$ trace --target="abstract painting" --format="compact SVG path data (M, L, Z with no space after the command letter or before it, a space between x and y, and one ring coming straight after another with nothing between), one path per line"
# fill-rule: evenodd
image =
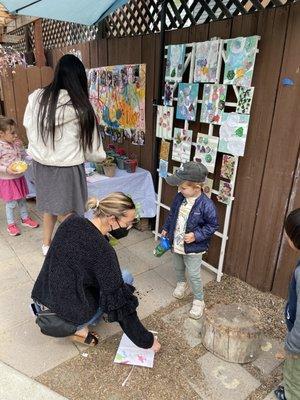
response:
M157 106L157 118L156 133L156 137L158 137L164 139L172 139L173 121L174 113L174 109L173 107L161 106Z
M179 162L184 163L190 161L191 145L192 141L192 137L193 131L189 130L186 130L178 128L174 128L174 135L173 144L172 159Z
M250 87L252 79L258 43L259 37L257 36L250 36L248 37L239 37L232 39L227 39L227 45L225 53L225 60L224 77L223 84L230 84L239 86Z
M254 87L250 87L248 88L244 87L240 87L239 89L238 96L238 101L236 111L237 113L246 114L250 114L254 90Z
M202 189L204 193L207 197L211 198L213 183L213 179L207 178L206 179L203 185Z
M137 347L125 334L123 334L114 360L115 363L140 366L151 368L153 368L154 360L154 351L150 349L145 349Z
M225 154L224 154L222 158L221 173L220 177L231 180L233 176L234 172L235 165L237 161L237 159L236 157Z
M172 106L173 104L173 100L174 84L167 82L165 83L164 92L164 100L163 104L166 106Z
M178 82L182 80L182 76L184 71L184 62L185 58L186 46L185 44L182 44L178 45L169 45L168 48L166 66L165 81L174 82Z
M197 137L196 148L194 159L194 161L199 162L206 166L209 172L212 173L214 172L217 153L218 145L219 138L214 136L198 133Z
M225 102L227 90L227 86L220 84L205 84L203 92L203 99L201 109L200 122L212 124L221 124L223 112L225 107Z
M219 40L212 40L208 41L196 43L195 59L194 78L194 82L209 82L214 83L217 79L217 71L219 51L219 44L220 44Z
M170 146L170 142L163 140L161 142L160 149L160 153L159 158L164 160L168 161L169 155Z
M226 153L237 156L243 156L244 154L249 121L250 116L245 114L229 113L223 113L222 124L219 133L219 144L218 151Z
M196 120L197 105L199 86L199 84L191 83L179 83L178 88L178 98L176 114L176 118L185 120L194 121Z
M229 204L231 200L232 192L232 187L231 183L224 181L220 180L219 191L219 193L217 197L218 201L223 203L225 204Z

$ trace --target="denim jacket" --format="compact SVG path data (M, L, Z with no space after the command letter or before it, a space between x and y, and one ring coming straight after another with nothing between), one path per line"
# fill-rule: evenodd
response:
M299 354L300 352L300 260L299 260L295 269L292 276L289 288L289 292L288 299L286 307L285 312L286 323L288 328L288 332L285 343L285 347L288 352Z
M186 254L191 253L199 253L207 250L209 245L210 240L213 234L218 228L217 214L215 206L211 199L209 199L203 192L196 200L189 214L186 226L186 233L194 232L195 237L195 241L191 243L184 243L184 250ZM166 231L170 242L173 243L175 230L180 207L185 197L179 192L175 197L166 221L162 229Z

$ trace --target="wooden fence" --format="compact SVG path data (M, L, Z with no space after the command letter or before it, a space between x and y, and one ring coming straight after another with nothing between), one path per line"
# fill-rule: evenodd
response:
M245 155L240 158L233 209L225 260L225 273L236 276L261 290L270 291L281 296L286 296L288 282L297 256L289 247L283 232L283 221L290 210L300 206L299 172L300 168L299 148L300 142L299 128L300 124L300 48L299 44L300 30L300 2L290 5L222 21L212 22L166 33L166 44L172 44L204 41L214 37L228 38L240 36L258 35L261 37L254 75L253 84L255 88ZM160 60L159 37L156 33L143 36L99 40L87 43L49 51L47 57L49 64L54 68L60 56L73 49L80 50L86 67L94 67L130 63L147 63L146 100L146 144L141 147L126 143L127 150L136 154L142 167L150 170L154 176L157 166L155 159L155 120L152 103L156 95L159 83L158 73ZM19 123L27 100L24 77L20 86L13 81L13 90L17 111L11 111L11 116L16 116ZM221 240L215 236L208 257L209 263L216 264ZM164 185L162 201L169 205L175 193L174 189ZM206 133L207 125L196 122L189 124L195 136L198 131ZM216 201L222 229L225 207ZM285 77L290 78L293 82L293 86L284 86L282 82ZM40 82L45 81L42 68ZM177 120L176 126L182 127ZM169 162L172 171L173 162ZM213 188L219 189L216 183ZM220 165L220 156L217 161Z

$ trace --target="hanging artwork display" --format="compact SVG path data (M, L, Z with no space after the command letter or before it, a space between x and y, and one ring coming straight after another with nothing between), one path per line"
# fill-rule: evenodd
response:
M235 165L237 161L237 158L233 156L227 155L229 154L224 154L222 158L221 173L220 177L231 180L233 176Z
M203 100L201 109L200 122L215 124L221 124L223 112L225 107L225 102L227 90L227 86L220 84L205 84L203 92Z
M173 100L174 84L167 82L165 83L164 92L164 100L163 104L166 106L172 106L173 104Z
M210 82L214 83L217 79L217 71L220 40L212 40L208 41L196 43L195 56L194 79L195 82Z
M156 133L156 137L158 137L164 139L172 139L173 121L174 113L174 109L173 107L161 106L157 106L157 118Z
M168 161L161 159L160 158L159 165L159 176L162 178L166 178L168 173Z
M239 89L238 96L238 100L236 112L238 113L245 114L250 114L250 110L251 108L254 90L254 87L247 88L245 87L240 87Z
M166 66L165 81L174 82L178 82L182 80L182 76L184 71L184 62L185 58L186 46L185 44L181 44L177 45L170 45L168 46Z
M211 198L213 184L213 180L209 178L206 178L206 180L203 185L202 189L204 194L208 197Z
M178 88L178 97L176 114L176 118L185 120L194 121L196 120L197 105L199 86L199 84L191 83L179 83Z
M245 114L229 113L224 113L223 116L219 134L219 144L218 151L231 154L237 156L243 156L244 154L247 134L249 121L250 116Z
M164 160L168 161L170 146L170 142L162 140L160 146L160 154L159 158Z
M218 145L219 138L214 136L198 133L197 137L196 148L194 159L194 161L199 162L206 166L209 172L212 173L214 172L217 153Z
M258 43L259 37L257 36L251 36L247 37L239 37L232 39L227 39L227 45L225 55L225 59L224 78L223 80L224 84L230 84L240 86L250 87L252 79L254 66Z
M174 135L173 144L172 159L179 162L184 163L190 161L191 145L192 141L192 137L193 131L189 130L186 130L178 128L174 128Z
M120 129L120 130L113 129L115 130L111 130L111 134L108 136L111 136L112 141L117 143L122 144L124 140L124 131Z
M100 124L106 126L117 129L136 129L141 131L145 131L145 94L146 68L146 64L122 65L102 67L90 70L89 75L91 74L89 93L91 101L98 90L98 99L96 106L94 101L92 102ZM94 86L94 81L97 73L98 89Z
M143 130L135 129L137 130L132 130L131 141L132 144L137 145L144 145L145 143L145 132Z
M232 192L232 187L231 183L224 181L220 180L219 191L219 193L217 197L218 201L223 203L225 204L229 204L231 200Z

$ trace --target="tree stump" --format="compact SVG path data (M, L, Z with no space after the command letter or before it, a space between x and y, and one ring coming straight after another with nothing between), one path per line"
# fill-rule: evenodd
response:
M259 326L260 318L260 313L256 308L241 304L234 303L229 305L222 304L218 304L209 309L205 310L202 329L202 343L210 352L226 361L238 363L246 363L255 360L259 354L262 337L261 331Z

